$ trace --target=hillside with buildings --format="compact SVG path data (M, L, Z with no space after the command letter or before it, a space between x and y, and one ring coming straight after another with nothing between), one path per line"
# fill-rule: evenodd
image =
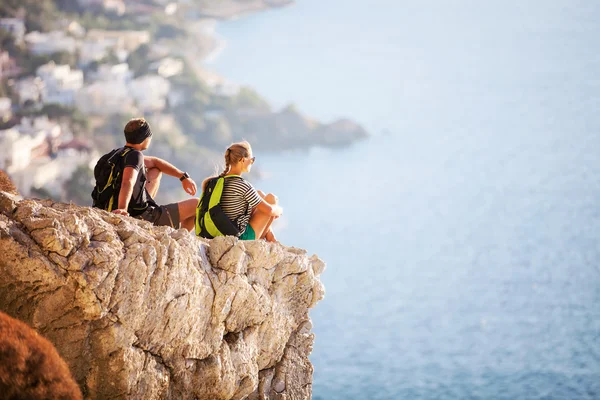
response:
M188 171L198 180L211 173L220 161L223 148L234 140L249 139L257 150L274 152L320 146L344 146L368 136L363 128L348 119L324 124L304 116L293 106L276 111L250 87L242 87L204 68L203 61L217 46L213 33L216 18L229 18L260 9L287 5L289 0L207 2L148 0L60 0L43 2L7 0L0 5L0 168L7 171L23 194L89 205L93 164L100 154L122 144L122 126L132 116L145 116L156 134L150 154L167 158Z

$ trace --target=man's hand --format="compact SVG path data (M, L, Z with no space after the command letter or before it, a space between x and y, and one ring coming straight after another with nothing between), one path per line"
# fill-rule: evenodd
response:
M123 209L116 209L112 211L113 213L121 215L129 216L129 214L127 210Z
M182 182L183 189L189 194L193 196L194 195L195 195L197 191L197 187L195 182L190 178L185 178Z

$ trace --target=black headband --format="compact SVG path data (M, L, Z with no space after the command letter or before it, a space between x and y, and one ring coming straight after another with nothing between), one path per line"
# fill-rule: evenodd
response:
M139 144L143 142L148 137L152 136L152 133L149 124L145 123L134 131L128 132L125 131L125 136L128 143L135 144Z

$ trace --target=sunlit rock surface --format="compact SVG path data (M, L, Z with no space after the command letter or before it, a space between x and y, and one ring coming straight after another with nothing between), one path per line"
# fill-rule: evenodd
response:
M187 233L90 208L38 200L24 200L0 191L0 310L28 323L54 343L80 385L86 398L181 399L307 399L311 397L313 367L308 359L314 341L308 311L324 296L324 289L318 277L326 265L315 256L308 257L305 251L260 241L241 241L227 236L206 242Z

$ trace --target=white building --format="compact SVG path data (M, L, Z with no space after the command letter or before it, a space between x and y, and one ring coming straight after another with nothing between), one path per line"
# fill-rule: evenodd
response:
M27 103L31 103L33 105L40 103L42 98L42 93L44 85L42 81L39 77L26 77L28 78L21 79L15 82L14 89L18 98L19 105L23 106Z
M12 102L10 98L6 97L0 97L0 122L5 122L9 120L12 116Z
M33 120L26 118L22 119L21 124L6 130L0 131L0 148L3 150L0 153L0 169L4 169L10 176L22 195L28 196L34 180L34 176L29 169L33 161L47 153L50 141L60 136L62 132L60 126L51 122L45 117L40 117ZM48 182L52 181L56 176L51 173L47 176ZM39 173L43 174L47 174L51 171L46 171L42 168Z
M123 0L104 0L103 2L103 6L105 11L113 13L120 16L124 14L126 9L126 8L125 4Z
M126 62L114 65L106 64L99 65L97 70L93 77L94 80L118 82L124 84L128 84L132 80L133 76L133 72L129 70L129 66Z
M157 75L145 75L132 81L129 85L129 91L141 113L162 111L166 105L166 101L170 88L170 82L166 79Z
M115 114L129 113L134 111L132 98L128 92L127 86L117 81L99 81L83 87L76 95L76 105L78 109L87 114L102 116L109 116Z
M49 121L47 117L40 117L33 120L23 117L21 124L9 129L0 131L0 168L7 172L23 196L30 196L32 188L44 188L56 197L60 196L64 182L69 179L76 168L80 165L90 163L90 154L86 151L77 151L71 147L60 151L54 144L59 143L64 136L59 124Z
M28 176L29 184L29 192L31 192L31 188L42 188L49 192L54 198L61 198L64 183L71 178L75 170L81 165L89 165L91 157L89 153L85 152L80 152L70 149L58 152L54 157L50 158L46 157L34 159L31 163L24 171Z
M70 35L75 37L78 38L82 38L85 36L86 32L85 28L78 22L74 20L69 23L67 27L67 31Z
M68 36L62 31L54 31L46 33L41 33L36 30L25 35L24 39L32 53L38 55L47 55L59 52L75 53L77 47L77 41L75 38Z
M80 45L78 61L80 66L86 66L95 61L99 61L107 55L110 50L116 52L119 47L119 40L97 39L86 39Z
M183 70L184 66L183 60L170 57L167 57L155 62L154 62L149 65L149 70L156 73L161 76L167 78L180 74Z
M42 91L42 101L45 103L56 103L65 106L73 106L75 102L75 95L83 86L83 72L80 70L72 70L69 65L56 65L52 60L50 63L40 66L36 72L39 78L43 81L44 85Z
M15 39L15 43L22 43L23 41L26 30L25 25L23 20L19 18L0 18L0 28L12 34Z
M39 133L36 135L22 135L16 127L5 130L0 130L0 146L3 150L0 153L0 169L5 170L10 176L28 166L31 160L31 153L33 148L41 144L45 139L45 134Z
M133 30L108 30L92 29L87 32L86 40L93 41L111 41L116 44L119 43L119 48L126 50L129 52L133 51L139 47L140 45L149 43L151 38L150 33L144 30L137 31Z

